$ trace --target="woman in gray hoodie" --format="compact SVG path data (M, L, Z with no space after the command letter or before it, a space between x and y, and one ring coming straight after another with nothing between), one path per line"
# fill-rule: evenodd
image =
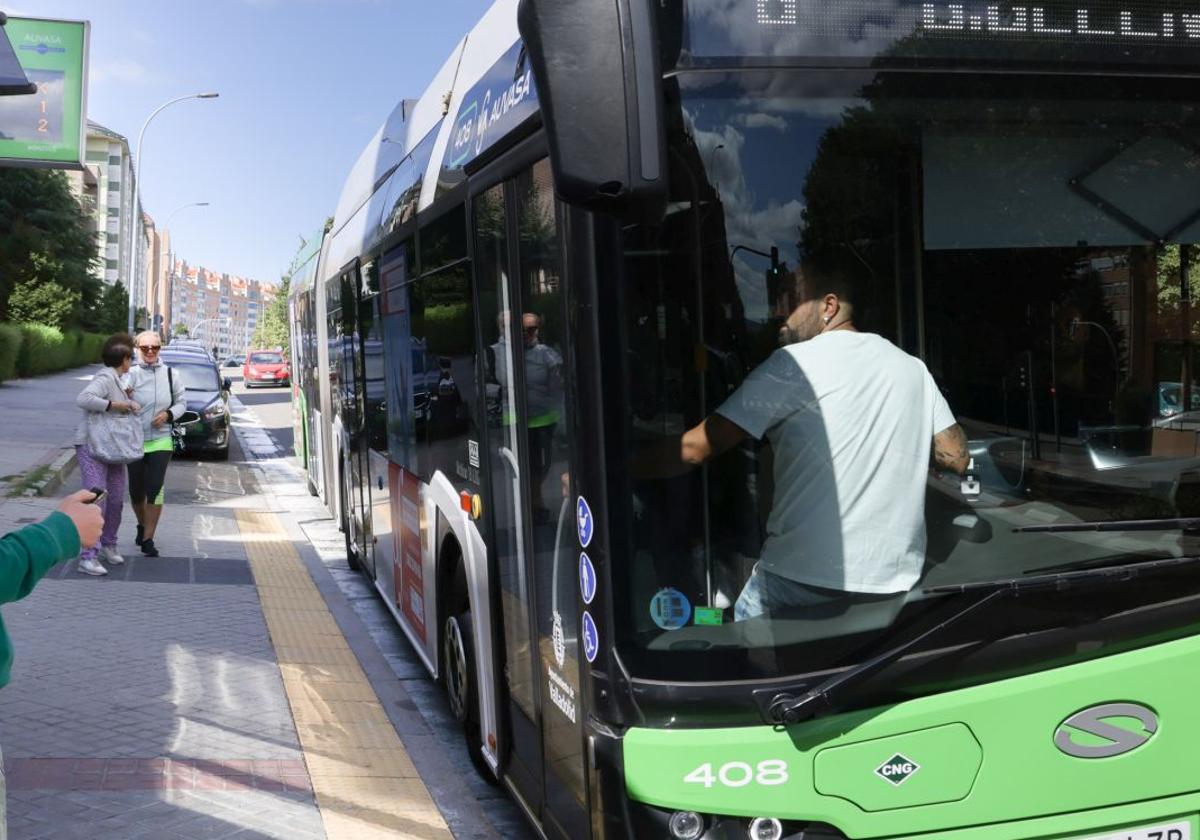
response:
M133 400L139 404L145 432L144 458L128 465L130 498L138 521L136 542L146 556L154 557L160 554L153 541L162 510L165 477L173 450L171 424L186 411L185 385L181 377L173 376L168 367L159 360L162 344L160 335L152 330L138 334L135 342L139 355L139 365L131 369L129 376Z

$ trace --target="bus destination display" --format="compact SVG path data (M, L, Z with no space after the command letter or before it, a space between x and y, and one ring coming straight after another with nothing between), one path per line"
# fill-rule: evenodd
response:
M1086 3L1028 3L940 0L933 2L862 0L832 4L815 0L742 0L733 4L719 0L688 0L685 23L685 52L692 57L905 58L944 60L980 58L993 61L1058 60L1073 62L1170 64L1200 63L1200 5L1139 0Z

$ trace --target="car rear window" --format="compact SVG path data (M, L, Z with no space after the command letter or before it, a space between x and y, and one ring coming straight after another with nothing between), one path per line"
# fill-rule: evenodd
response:
M254 364L281 364L285 361L280 353L256 353L251 355L250 362Z
M220 390L220 380L216 368L212 365L197 364L170 358L164 358L164 362L182 379L187 390L208 391L215 391Z

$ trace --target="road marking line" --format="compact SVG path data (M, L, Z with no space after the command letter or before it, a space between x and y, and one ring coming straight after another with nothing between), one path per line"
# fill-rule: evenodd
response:
M449 838L453 837L359 664L274 512L237 510L237 518L256 583L315 796L329 840L371 840L387 838Z

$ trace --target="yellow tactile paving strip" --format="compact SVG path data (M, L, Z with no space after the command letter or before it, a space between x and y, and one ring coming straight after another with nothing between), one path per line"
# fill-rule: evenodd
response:
M379 701L294 547L274 513L238 510L237 517L247 551L317 801L329 840L378 840L385 838L448 838L452 836Z

